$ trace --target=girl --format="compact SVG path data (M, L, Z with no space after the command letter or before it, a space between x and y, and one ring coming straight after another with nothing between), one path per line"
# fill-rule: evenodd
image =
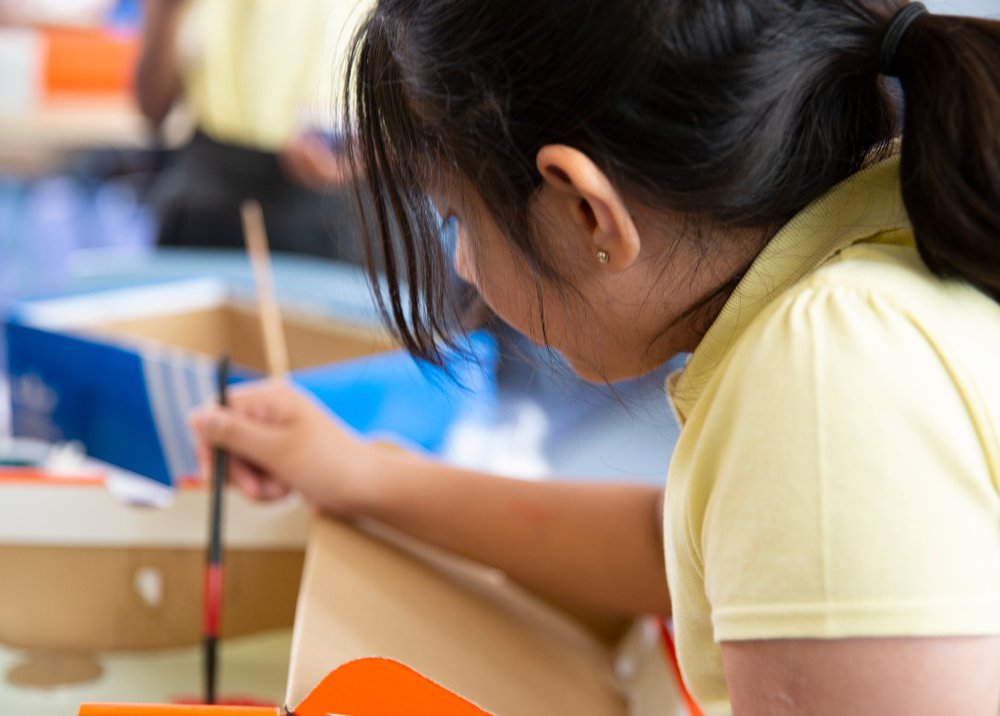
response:
M646 487L524 483L475 474L411 455L385 454L347 434L307 399L281 384L260 384L238 393L232 410L207 409L194 419L203 446L219 444L242 458L232 478L253 495L271 499L294 487L334 515L367 515L493 566L543 594L612 612L673 614L682 673L697 702L709 714L995 714L1000 699L1000 267L1000 23L928 14L921 4L887 0L380 0L357 34L350 70L355 169L371 186L372 260L384 266L391 288L405 277L410 295L391 290L382 306L405 346L431 358L452 314L441 298L440 217L457 227L455 266L494 311L533 339L556 347L585 378L610 381L643 374L681 350L694 355L666 387L683 427L663 494Z

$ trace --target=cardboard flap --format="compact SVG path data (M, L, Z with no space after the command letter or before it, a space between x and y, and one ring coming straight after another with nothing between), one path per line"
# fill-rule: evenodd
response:
M370 534L328 519L317 519L312 526L296 616L289 681L288 703L298 703L326 674L344 662L374 655L398 660L437 683L492 713L524 716L560 714L619 716L626 714L625 703L617 688L608 651L587 633L553 609L508 582L491 578L486 571L467 569L457 561L445 570Z

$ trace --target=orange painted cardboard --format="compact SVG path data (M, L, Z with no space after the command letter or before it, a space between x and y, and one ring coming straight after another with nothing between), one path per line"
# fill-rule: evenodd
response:
M294 710L294 716L328 716L333 713L354 716L398 716L402 714L445 716L486 716L487 712L399 662L382 658L367 658L346 663L329 674Z
M301 703L290 711L268 707L119 704L82 704L77 716L400 716L404 714L412 716L488 716L487 712L406 666L390 659L369 658L352 661L341 666L326 676Z
M578 716L623 716L628 711L613 670L611 650L575 621L511 583L496 572L434 552L416 542L370 526L364 531L327 519L318 519L312 525L298 604L289 677L288 703L297 703L328 671L357 658L375 656L395 659L491 713L515 716L550 716L557 713Z

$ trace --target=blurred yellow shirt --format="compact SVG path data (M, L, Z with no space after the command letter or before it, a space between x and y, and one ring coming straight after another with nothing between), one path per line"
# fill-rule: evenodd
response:
M189 0L178 39L186 101L198 126L218 141L274 152L300 132L318 126L328 127L336 122L346 51L352 33L371 0Z
M1000 305L966 285L934 279L918 257L899 191L898 158L862 170L806 209L778 233L759 256L684 369L668 380L668 393L684 426L671 463L665 498L666 565L672 596L679 660L688 687L709 715L731 713L719 645L728 640L1000 634Z

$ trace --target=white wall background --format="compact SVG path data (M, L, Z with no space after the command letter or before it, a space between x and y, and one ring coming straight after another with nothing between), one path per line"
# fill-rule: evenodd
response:
M1000 18L1000 0L923 0L932 12L943 14L956 14L985 16L995 18Z

